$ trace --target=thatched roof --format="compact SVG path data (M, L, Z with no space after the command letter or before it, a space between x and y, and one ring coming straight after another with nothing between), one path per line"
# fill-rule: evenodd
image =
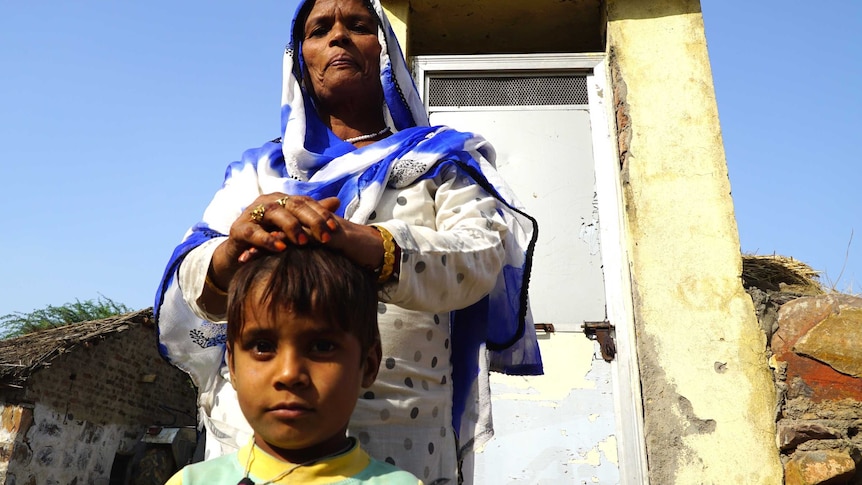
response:
M755 287L765 291L777 291L811 295L824 293L819 280L819 272L802 262L789 257L777 255L742 255L743 267L742 275L744 288Z
M93 321L77 323L43 330L10 339L0 340L0 388L20 388L34 371L49 366L55 358L82 345L86 346L92 342L126 330L135 325L150 324L153 320L152 308L137 311Z

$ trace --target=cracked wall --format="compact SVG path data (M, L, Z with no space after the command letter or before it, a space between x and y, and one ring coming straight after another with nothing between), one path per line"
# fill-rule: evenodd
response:
M698 483L781 484L782 471L774 445L774 394L766 391L771 381L764 351L765 340L740 281L741 258L699 1L664 1L608 0L609 76L613 83L626 226L628 234L637 343L643 393L644 421L650 482L655 484Z

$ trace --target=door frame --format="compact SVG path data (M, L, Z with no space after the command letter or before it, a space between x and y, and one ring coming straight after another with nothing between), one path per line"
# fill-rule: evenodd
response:
M505 71L528 72L581 72L586 74L596 183L596 198L599 216L599 229L606 297L607 318L613 325L617 351L615 359L610 362L614 393L615 418L617 426L620 480L622 484L639 485L648 483L647 463L643 421L643 407L635 339L630 264L628 255L615 129L609 121L615 119L613 115L613 101L605 53L582 53L574 54L462 55L416 56L411 58L414 78L427 110L434 112L427 105L429 79L434 77L482 73L499 73Z

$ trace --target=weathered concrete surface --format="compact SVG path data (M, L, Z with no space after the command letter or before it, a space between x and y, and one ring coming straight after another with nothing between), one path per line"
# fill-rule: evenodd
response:
M627 146L620 146L626 222L630 244L631 264L650 482L655 484L716 483L779 484L783 474L775 439L775 395L767 360L765 335L761 331L750 299L741 286L741 258L699 1L670 1L608 0L608 45L617 119L626 120Z

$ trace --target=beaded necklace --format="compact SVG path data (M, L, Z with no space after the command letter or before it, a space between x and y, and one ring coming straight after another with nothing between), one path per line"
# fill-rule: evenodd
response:
M254 437L252 437L252 442L245 468L245 476L236 485L270 485L293 473L297 469L301 467L311 465L321 460L342 454L350 449L354 445L354 440L349 437L347 446L333 453L301 463L297 464L274 477L260 484L256 484L249 476L252 462L253 464L254 451L257 446L254 442Z
M345 139L344 141L350 143L354 143L371 139L384 134L391 130L388 126L375 133L367 134Z

